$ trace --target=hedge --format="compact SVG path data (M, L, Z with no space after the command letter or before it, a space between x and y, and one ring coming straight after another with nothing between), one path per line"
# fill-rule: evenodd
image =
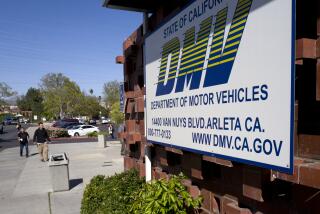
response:
M145 183L143 179L139 178L138 172L133 169L110 177L106 177L102 175L95 176L87 186L86 186L81 204L81 214L125 214L129 213L138 214L192 214L199 213L202 201L202 197L193 198L182 183L182 180L186 178L184 175L172 176L168 181L162 179L153 181L149 183Z
M53 129L55 130L47 130L50 138L57 138L66 137L70 137L67 131L68 130L57 129Z
M201 197L193 198L187 190L187 188L183 185L182 180L186 178L182 174L178 176L173 176L168 180L161 179L159 180L154 180L149 183L146 183L139 191L134 194L133 198L134 198L132 206L130 212L134 214L143 214L141 213L150 214L194 214L198 213L201 206L202 199Z
M104 213L111 214L123 214L130 213L130 209L133 202L133 193L138 191L143 186L144 180L140 178L136 170L130 170L110 177L106 177L102 175L95 176L87 186L86 186L81 204L81 214L90 214L95 213L100 214Z

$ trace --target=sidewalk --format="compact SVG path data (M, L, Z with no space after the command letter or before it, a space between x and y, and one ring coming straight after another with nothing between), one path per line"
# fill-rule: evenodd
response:
M93 176L100 174L107 175L112 175L123 171L123 159L120 155L120 151L121 145L116 143L109 143L107 148L99 148L96 143L88 143L54 144L49 145L49 154L65 152L70 160L69 165L70 186L71 190L64 192L58 192L52 193L51 183L48 164L40 161L37 152L37 148L33 145L29 147L31 157L27 158L18 157L19 151L19 147L3 150L0 154L0 213L13 214L27 213L38 214L71 214L80 212L81 201L84 188Z

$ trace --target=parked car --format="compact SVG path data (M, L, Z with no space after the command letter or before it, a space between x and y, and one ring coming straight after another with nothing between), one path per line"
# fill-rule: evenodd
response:
M12 118L5 118L4 123L4 125L11 125L12 121Z
M98 122L94 119L90 119L89 122L90 125L94 125Z
M13 118L11 122L11 125L15 125L19 124L19 122L18 118Z
M74 123L70 124L66 124L66 126L65 127L61 127L67 129L68 130L73 128L77 126L84 125L84 123Z
M103 124L106 124L111 123L111 120L107 118L105 118L101 120L102 125Z
M85 124L85 120L81 118L77 120L79 121L79 123Z
M78 125L80 126L76 126L71 129L68 130L68 134L71 136L84 136L88 134L89 133L94 132L98 132L100 131L98 127L90 125Z
M52 126L55 127L60 128L64 128L70 125L74 124L79 123L79 120L77 119L61 119L63 120L59 120L55 122Z
M19 118L19 122L22 123L26 124L27 123L29 122L29 119L25 118Z

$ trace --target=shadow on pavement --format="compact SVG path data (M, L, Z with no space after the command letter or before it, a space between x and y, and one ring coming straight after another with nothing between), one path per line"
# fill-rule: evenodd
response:
M33 153L29 155L29 157L34 156L40 153L35 152L37 153Z
M83 179L81 178L77 178L79 179L70 179L69 183L70 187L70 190L74 188L80 184L83 183Z
M103 167L114 166L111 164L105 164L103 165L101 166Z

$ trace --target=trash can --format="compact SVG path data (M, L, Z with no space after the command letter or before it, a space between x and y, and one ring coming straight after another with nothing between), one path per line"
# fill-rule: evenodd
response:
M105 135L98 135L98 147L103 148L105 148L107 146L106 143L105 139Z
M56 154L50 155L49 162L49 164L48 162L51 178L52 187L54 192L61 191L65 191L69 190L69 168L68 170L69 161L65 153L61 154Z

